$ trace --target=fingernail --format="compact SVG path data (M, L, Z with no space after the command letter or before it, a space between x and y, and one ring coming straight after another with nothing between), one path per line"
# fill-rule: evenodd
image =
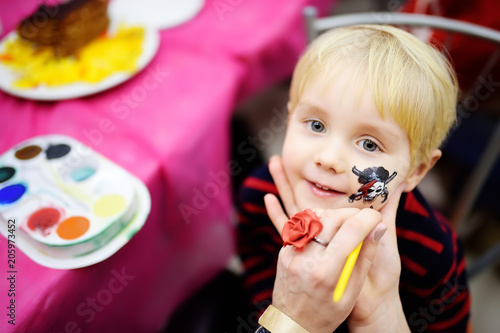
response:
M378 243L383 236L387 230L387 226L384 226L375 232L374 239L374 241Z

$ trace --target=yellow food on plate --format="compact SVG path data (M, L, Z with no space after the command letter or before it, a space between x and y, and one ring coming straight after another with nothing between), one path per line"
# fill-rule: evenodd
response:
M17 76L12 87L30 89L42 85L50 87L55 87L78 82L96 83L113 74L120 72L131 74L137 70L137 61L142 52L142 47L144 36L144 29L140 27L132 27L121 25L113 35L104 35L96 39L81 49L75 57L56 58L51 49L37 49L32 43L17 37L7 41L0 53L0 60L4 66L11 68Z

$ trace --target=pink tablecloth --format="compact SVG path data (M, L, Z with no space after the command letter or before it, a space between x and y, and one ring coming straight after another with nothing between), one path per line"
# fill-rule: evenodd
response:
M15 326L9 324L6 308L9 304L7 272L7 243L4 237L0 238L2 281L0 285L0 304L3 310L0 322L0 331L41 332L133 332L156 332L165 324L175 307L223 268L234 251L230 176L240 167L229 162L229 118L236 105L244 99L289 76L296 60L306 43L301 9L312 2L324 12L336 1L305 0L242 1L210 0L195 18L180 26L162 31L160 50L149 66L126 83L90 97L58 102L33 102L0 93L0 117L3 126L0 136L0 154L21 141L37 135L55 133L66 134L84 142L140 178L148 186L152 199L152 211L144 227L130 242L109 259L89 267L72 270L55 270L38 265L20 251L16 253L17 271L15 285ZM0 16L5 34L13 29L20 18L34 10L38 0L16 2L0 0Z

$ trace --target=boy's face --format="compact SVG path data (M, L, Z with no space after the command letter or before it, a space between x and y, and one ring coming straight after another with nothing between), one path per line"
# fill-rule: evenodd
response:
M316 208L330 209L350 207L381 209L385 196L390 194L400 183L404 182L410 165L410 144L407 134L388 116L383 119L377 110L369 87L361 89L351 77L349 70L344 70L335 80L327 81L316 77L306 86L300 99L290 116L282 154L285 171L291 185L299 209ZM385 176L386 182L380 180L364 185L358 175L368 168L374 168L372 174L382 171ZM394 178L387 181L395 172L397 173Z

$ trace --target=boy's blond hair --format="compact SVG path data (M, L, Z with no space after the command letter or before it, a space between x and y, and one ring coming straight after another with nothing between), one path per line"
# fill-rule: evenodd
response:
M422 42L412 35L400 29L385 25L359 25L334 29L323 34L314 41L299 61L294 71L290 93L289 111L293 112L305 87L312 79L322 75L329 80L334 79L337 73L347 67L353 71L361 88L367 84L371 87L376 106L382 117L389 115L408 135L410 140L411 172L422 162L429 161L432 151L440 146L456 118L456 108L458 89L456 76L449 62L438 50Z

